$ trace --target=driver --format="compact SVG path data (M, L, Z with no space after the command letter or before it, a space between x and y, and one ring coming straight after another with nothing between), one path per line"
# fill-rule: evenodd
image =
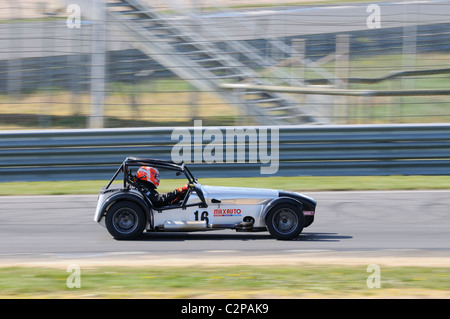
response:
M183 196L188 190L188 184L176 189L172 192L159 194L156 190L160 183L159 172L156 168L148 166L141 166L137 172L137 182L147 190L147 196L155 207L160 207L164 206L171 205L178 203Z

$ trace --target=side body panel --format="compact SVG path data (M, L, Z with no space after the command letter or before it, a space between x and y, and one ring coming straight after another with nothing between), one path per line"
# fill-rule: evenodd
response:
M253 218L254 222L253 227L265 227L265 222L260 218L267 204L274 199L278 197L278 191L270 189L249 188L235 187L205 186L201 186L207 202L209 211L213 218L211 223L218 225L233 225L241 222L247 217Z

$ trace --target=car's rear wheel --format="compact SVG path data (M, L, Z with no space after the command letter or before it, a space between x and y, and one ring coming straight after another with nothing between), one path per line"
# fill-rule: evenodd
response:
M135 239L141 235L145 228L146 221L144 211L136 204L129 201L123 201L115 204L108 210L105 221L107 230L116 239L120 240Z
M297 206L292 204L286 203L275 205L269 212L266 217L266 225L270 233L274 238L282 240L289 240L298 237L304 228L305 220L302 210Z

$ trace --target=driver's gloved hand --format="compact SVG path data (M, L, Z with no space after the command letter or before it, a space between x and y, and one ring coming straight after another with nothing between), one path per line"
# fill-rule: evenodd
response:
M189 186L188 185L187 183L186 185L185 185L182 187L176 189L179 193L183 193L187 191Z

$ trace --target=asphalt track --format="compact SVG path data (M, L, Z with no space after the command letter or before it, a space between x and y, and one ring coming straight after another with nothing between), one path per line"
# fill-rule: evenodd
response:
M375 263L394 262L407 265L450 265L450 190L434 191L378 191L344 192L311 192L305 193L318 200L316 221L302 233L298 239L290 241L280 241L272 239L267 232L249 233L236 232L231 230L189 233L146 233L141 239L134 241L115 241L108 233L106 229L92 221L96 202L96 195L56 196L10 196L0 197L0 265L35 264L51 266L72 264L165 265L181 265L211 264L220 265L243 264L283 264L303 262L342 263Z

